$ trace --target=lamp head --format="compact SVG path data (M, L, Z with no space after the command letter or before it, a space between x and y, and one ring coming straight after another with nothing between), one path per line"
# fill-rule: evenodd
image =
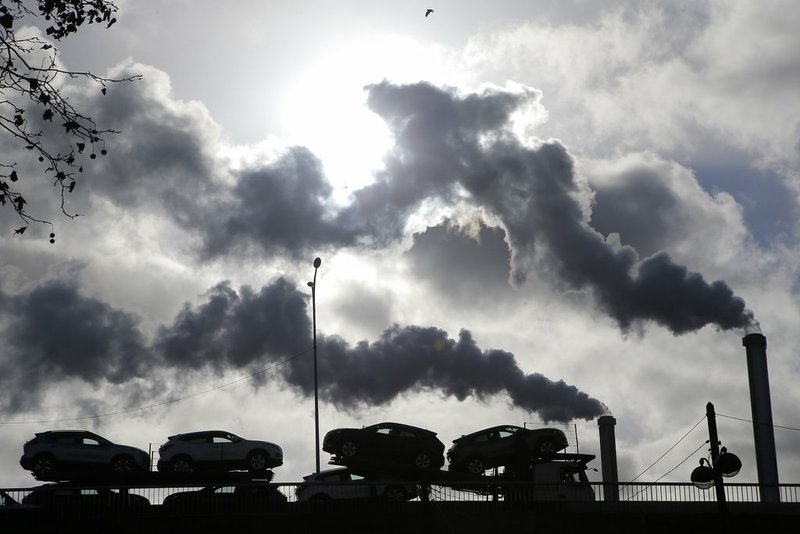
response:
M690 477L692 484L699 489L708 489L714 486L714 470L708 465L706 465L705 458L700 458L700 465L693 470Z
M315 268L315 269L320 267L321 263L321 259L318 257L314 259L313 265Z

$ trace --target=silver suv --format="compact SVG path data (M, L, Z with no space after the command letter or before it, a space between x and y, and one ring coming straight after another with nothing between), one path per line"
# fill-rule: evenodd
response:
M172 435L159 449L158 470L179 473L193 471L197 469L218 470L228 470L245 469L258 472L282 465L283 461L283 452L281 447L271 442L248 440L226 431L212 430Z
M113 443L107 439L91 432L80 430L59 430L36 433L33 439L24 444L20 464L24 469L32 471L36 478L51 478L70 471L103 470L122 473L140 470L149 470L150 458L148 453L138 448Z

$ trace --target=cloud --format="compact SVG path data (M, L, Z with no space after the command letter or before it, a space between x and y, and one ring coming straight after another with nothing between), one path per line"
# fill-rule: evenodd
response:
M487 226L484 222L479 221L476 228L467 228L451 223L430 227L423 232L415 233L412 237L413 241L412 245L405 255L410 264L414 277L435 287L442 296L451 298L473 306L476 301L485 298L492 300L510 296L512 287L509 282L511 253L505 238L505 232L500 228Z

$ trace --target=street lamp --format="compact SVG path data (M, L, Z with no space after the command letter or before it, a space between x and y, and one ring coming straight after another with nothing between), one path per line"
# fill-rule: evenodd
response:
M316 463L316 472L320 473L320 449L319 426L318 397L318 379L317 356L316 325L316 317L315 294L317 271L321 264L321 260L318 256L313 263L314 269L314 276L313 281L306 284L312 289L312 319L313 341L314 375L314 398L315 420L315 441Z
M735 455L728 452L724 446L720 450L716 424L716 418L713 404L710 401L707 405L707 417L711 455L711 461L704 458L700 459L700 465L693 470L690 477L692 482L697 488L705 490L715 486L716 494L720 512L724 513L726 509L726 499L723 478L735 476L740 470L742 466L740 459Z

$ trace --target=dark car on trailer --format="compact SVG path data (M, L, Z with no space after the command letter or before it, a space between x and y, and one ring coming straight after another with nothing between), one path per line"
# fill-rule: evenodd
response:
M232 485L219 485L209 486L196 490L179 492L168 495L163 502L164 509L180 512L210 513L221 512L237 512L241 513L262 510L267 507L287 502L287 497L279 490L278 485L265 482L248 482Z
M331 430L324 436L322 449L332 455L331 463L347 466L355 472L397 470L419 473L434 472L444 465L444 445L436 436L435 432L409 425L392 422L383 422L361 428L344 428Z
M502 425L484 429L461 437L453 441L453 446L448 450L447 455L450 471L479 475L492 468L517 464L526 464L529 460L538 458L547 459L568 446L568 442L563 430L552 428L529 429L512 425Z
M126 489L121 489L105 487L88 487L84 485L75 485L67 483L46 484L33 489L27 496L22 499L21 503L49 509L54 508L85 512L131 510L138 510L150 505L149 500L143 496L130 492Z

